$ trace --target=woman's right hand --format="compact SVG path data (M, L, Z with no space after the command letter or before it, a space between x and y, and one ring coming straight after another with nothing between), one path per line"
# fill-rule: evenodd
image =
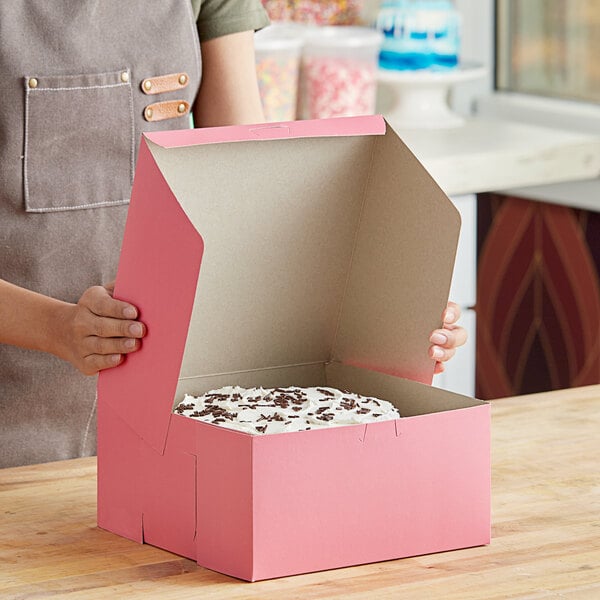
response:
M138 309L127 302L117 300L112 297L112 284L105 286L95 286L87 289L76 304L62 303L56 324L56 346L53 353L68 361L85 375L93 375L104 369L115 367L123 361L124 355L137 351L141 346L141 339L146 333L146 326L138 320Z

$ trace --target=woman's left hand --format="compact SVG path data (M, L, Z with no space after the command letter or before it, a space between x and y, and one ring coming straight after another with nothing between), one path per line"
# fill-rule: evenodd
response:
M460 306L453 302L448 302L447 306L443 313L442 318L443 324L441 329L437 329L432 332L429 340L432 344L429 349L429 356L436 361L434 373L438 374L444 371L444 363L453 357L457 348L465 344L467 337L467 333L464 328L456 324L461 314Z

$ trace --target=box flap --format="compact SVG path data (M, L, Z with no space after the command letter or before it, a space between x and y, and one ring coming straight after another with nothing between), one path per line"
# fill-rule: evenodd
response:
M433 362L428 359L429 333L440 324L441 315L447 301L460 225L460 214L423 167L394 132L389 128L387 134L376 138L360 224L354 250L333 357L336 360L430 384L433 376Z
M191 380L215 381L272 369L320 365L333 359L430 382L434 363L427 357L428 333L438 325L447 299L459 227L458 212L411 153L379 116L317 121L149 134L142 145L115 293L139 306L150 331L139 352L128 358L125 365L100 378L103 385L114 379L114 391L122 384L129 398L114 408L156 449L162 452L172 404L193 387Z
M164 148L173 148L204 144L271 139L317 137L371 135L384 134L386 127L384 119L380 116L364 116L360 117L345 117L333 119L309 120L251 125L202 128L183 130L152 132L144 134L147 139Z
M114 292L116 297L129 301L138 307L140 318L147 326L147 333L140 351L126 357L124 365L100 372L98 384L99 399L107 404L152 447L163 453L170 419L172 399L175 393L196 287L203 248L202 240L176 200L148 150L146 143L142 141L140 149Z

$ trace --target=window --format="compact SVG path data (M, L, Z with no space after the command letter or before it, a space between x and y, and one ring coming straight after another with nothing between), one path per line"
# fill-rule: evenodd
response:
M497 16L497 90L596 103L600 102L600 0L498 0L496 4Z

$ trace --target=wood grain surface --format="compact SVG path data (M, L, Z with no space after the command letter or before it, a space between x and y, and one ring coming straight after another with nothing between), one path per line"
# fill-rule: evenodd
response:
M140 545L96 528L96 461L91 458L0 470L0 599L58 598L63 599L151 598L172 599L204 598L267 599L436 599L453 600L518 598L532 600L551 598L593 600L600 598L600 385L492 401L493 527L492 543L487 546L254 583L242 582L197 566L194 562L146 545Z

